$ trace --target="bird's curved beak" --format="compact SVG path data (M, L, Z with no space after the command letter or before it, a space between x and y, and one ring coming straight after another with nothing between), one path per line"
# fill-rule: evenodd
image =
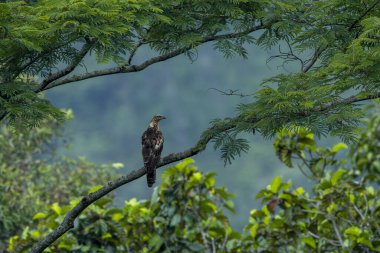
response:
M165 116L161 116L160 119L161 120L166 119L166 117Z

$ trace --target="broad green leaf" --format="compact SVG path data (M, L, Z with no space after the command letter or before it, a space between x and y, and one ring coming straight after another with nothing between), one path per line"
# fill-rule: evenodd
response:
M215 178L214 177L215 173L208 173L210 174L206 174L205 184L207 188L209 188L213 186L214 186L215 182Z
M179 169L181 171L189 165L194 163L195 161L191 158L187 158L185 159L181 162L176 165L175 167Z
M375 195L375 191L373 186L369 186L367 187L366 188L367 192L371 195L373 195L371 196Z
M191 180L193 180L195 182L200 182L200 181L202 178L202 173L198 172L194 172L196 173L193 173L190 179Z
M179 214L175 214L172 218L170 222L171 227L172 226L175 226L179 224L181 220L181 215Z
M44 213L38 212L40 213L36 213L33 217L32 220L33 218L33 220L46 218L47 215Z
M112 220L117 221L115 222L119 222L124 216L124 215L120 213L116 213L112 215Z
M316 249L316 243L314 238L312 237L305 237L301 238L301 240L302 241L308 245L309 246L313 248L314 249Z
M61 215L61 208L57 202L54 203L50 206L49 206L51 210L53 210L57 215Z
M105 215L112 215L118 213L122 213L122 210L117 208L112 208L108 209L105 213Z
M63 240L64 241L60 241L58 245L58 248L61 249L65 249L69 251L73 250L72 249L72 245L68 244L67 242Z
M255 224L251 227L249 233L250 231L250 235L254 238L255 238L257 230L259 226L259 224L255 223L257 224Z
M200 251L204 252L203 249L204 251L204 246L203 248L202 244L195 242L193 243L188 243L186 244L188 248L192 251L190 252L200 252Z
M112 238L112 235L108 232L101 236L101 240L102 239Z
M234 206L234 202L231 200L226 200L224 206L225 207L231 212L234 213L235 211Z
M111 166L116 169L120 169L124 167L124 164L122 163L112 163Z
M154 249L156 252L159 249L164 242L164 241L160 235L154 235L153 237L149 239L149 248Z
M373 245L372 243L368 238L360 236L362 237L358 238L357 242L359 243L367 246L371 249L373 249Z
M30 230L30 234L32 238L36 239L40 238L41 234L40 231L36 230L32 230L31 232Z
M29 234L30 227L28 226L26 226L22 233L21 238L23 239L27 239Z
M331 178L331 182L332 186L335 186L337 182L342 176L343 175L346 173L346 170L342 169L340 169L334 173Z
M342 143L339 143L333 146L332 151L335 153L341 150L342 149L346 149L348 148L346 144L341 142Z
M280 175L279 177L275 177L272 181L271 186L271 188L270 188L272 192L277 193L279 192L279 189L282 181L282 177Z
M302 195L305 191L304 188L300 187L297 188L297 189L293 191L293 194L297 196L298 196Z
M95 185L97 186L93 186L93 187L89 189L88 193L91 194L89 193L93 193L97 191L103 187L103 185Z
M326 209L326 210L328 213L332 213L332 212L336 211L337 207L336 203L334 202L332 202Z
M356 237L356 238L359 237L362 232L362 231L359 227L353 226L348 228L344 231L344 233L345 235L350 236L350 235Z

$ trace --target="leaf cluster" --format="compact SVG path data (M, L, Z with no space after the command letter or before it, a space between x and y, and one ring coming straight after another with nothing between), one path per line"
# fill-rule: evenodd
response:
M256 92L251 102L239 105L237 115L233 118L224 120L225 123L234 122L234 126L214 133L212 137L217 143L222 143L221 137L225 136L225 142L229 142L230 132L258 132L268 138L273 137L275 133L284 129L295 129L302 127L319 137L328 135L337 136L347 143L355 141L357 137L358 129L365 114L361 102L374 99L380 96L379 82L380 78L378 70L380 66L379 55L379 45L380 29L378 1L351 2L337 0L328 2L312 1L283 1L270 4L273 14L266 13L263 19L272 22L270 27L255 42L264 46L280 45L279 54L271 57L280 59L285 64L289 62L298 62L301 69L297 72L276 75L262 82L262 88ZM280 48L284 44L288 46L288 52ZM227 152L223 149L222 154L225 159ZM246 151L245 147L241 146L240 151ZM212 122L213 126L220 123Z
M226 209L233 211L233 204L230 199L233 195L229 194L224 188L219 188L214 185L215 181L215 173L203 174L196 169L191 159L187 159L164 172L162 185L156 189L150 200L146 201L139 201L135 199L127 200L122 208L116 208L111 205L111 200L106 198L99 200L89 207L79 218L75 224L75 228L69 232L48 249L47 252L96 252L209 252L213 249L220 251L226 250L227 238L235 238L240 236L232 230L224 213ZM8 250L12 252L25 252L39 239L57 226L64 216L79 200L72 202L68 205L62 206L56 203L49 206L50 211L38 213L34 216L35 224L34 228L28 227L21 234L11 238Z
M285 130L278 134L274 144L276 152L285 164L292 166L297 162L299 167L312 182L310 189L294 186L291 181L286 182L280 177L274 178L271 183L257 194L257 198L262 200L262 208L252 210L243 232L237 232L232 229L225 213L228 210L233 211L232 196L222 187L215 187L215 173L202 174L193 164L193 160L187 159L163 172L163 184L157 187L149 200L138 201L134 199L128 200L122 208L116 208L110 205L111 200L106 198L99 200L85 210L76 222L75 227L51 246L47 252L211 252L368 252L378 252L380 248L378 219L380 219L380 190L376 187L380 179L379 172L375 166L377 160L372 160L373 156L363 156L363 150L367 153L377 150L379 141L378 130L379 117L375 117L359 137L359 141L351 148L350 156L342 159L338 154L348 147L345 143L339 143L330 148L317 147L313 134L305 129ZM34 215L34 224L25 228L23 232L10 238L8 252L25 252L39 239L58 226L66 214L80 199L76 199L68 205L53 204L48 206L49 211L40 212ZM377 139L367 143L368 138ZM95 186L90 192L96 190Z
M231 1L200 1L178 0L174 1L130 0L123 1L119 0L104 1L94 0L76 0L54 1L41 0L30 4L22 1L13 1L0 3L0 82L4 89L19 89L18 98L24 96L19 109L11 102L17 99L1 90L0 116L8 118L11 124L21 123L25 126L34 125L41 121L43 116L57 118L61 116L54 107L33 93L38 93L52 86L54 82L69 75L75 68L84 67L84 57L94 55L98 64L112 64L120 67L119 72L131 65L138 50L142 47L148 47L156 57L165 54L169 55L177 50L181 53L185 53L192 61L196 59L196 46L215 40L215 48L228 57L234 54L246 55L243 44L254 42L247 32L257 25L256 14L262 3L243 0ZM214 37L235 32L243 32L237 38L228 36ZM38 84L26 81L30 79L39 79ZM154 58L149 58L144 62L148 64Z
M83 158L78 159L74 159L67 157L57 157L54 150L59 146L63 144L60 138L62 130L62 123L55 121L44 121L43 127L36 127L29 131L22 132L11 129L4 126L0 128L0 192L0 230L2 231L0 237L0 251L4 251L7 239L10 235L18 233L31 223L31 217L38 211L44 211L48 203L58 202L62 204L67 204L72 196L80 196L86 193L91 185L98 184L110 179L112 175L117 175L115 166L111 165L105 165L99 166L92 163Z
M360 135L359 143L351 148L352 163L347 163L348 159L336 159L336 154L347 147L344 143L340 143L331 148L319 148L314 141L313 135L303 129L296 131L284 131L279 134L274 145L280 159L290 166L296 159L300 161L299 168L309 172L308 177L314 180L313 186L310 194L302 187L294 188L291 182L283 182L281 177L275 178L267 188L260 191L257 196L265 204L260 210L252 210L250 224L245 228L250 238L249 245L255 249L271 252L378 252L380 248L380 242L378 238L379 229L377 223L379 215L379 205L378 192L374 187L379 181L378 171L374 171L370 166L363 166L358 161L357 156L366 146L368 151L376 150L378 139L375 145L364 143L368 135L376 134L378 126L373 124L379 120L376 116L369 125L367 130Z

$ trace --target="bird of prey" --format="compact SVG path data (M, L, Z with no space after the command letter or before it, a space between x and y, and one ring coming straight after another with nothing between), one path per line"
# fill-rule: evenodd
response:
M163 119L165 119L165 117L161 115L154 115L147 129L142 136L142 151L144 166L146 170L147 176L147 183L149 188L155 183L156 175L156 168L160 160L161 154L163 147L164 139L162 133L159 128L159 122Z

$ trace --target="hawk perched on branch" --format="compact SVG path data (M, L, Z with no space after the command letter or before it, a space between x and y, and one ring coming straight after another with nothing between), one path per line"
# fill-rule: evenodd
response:
M165 117L160 115L155 115L152 119L147 130L143 133L142 138L142 153L144 162L144 166L146 170L147 176L147 183L149 188L155 183L156 175L156 168L160 160L161 153L163 148L164 139L162 133L159 128L159 124L160 120L165 119Z

